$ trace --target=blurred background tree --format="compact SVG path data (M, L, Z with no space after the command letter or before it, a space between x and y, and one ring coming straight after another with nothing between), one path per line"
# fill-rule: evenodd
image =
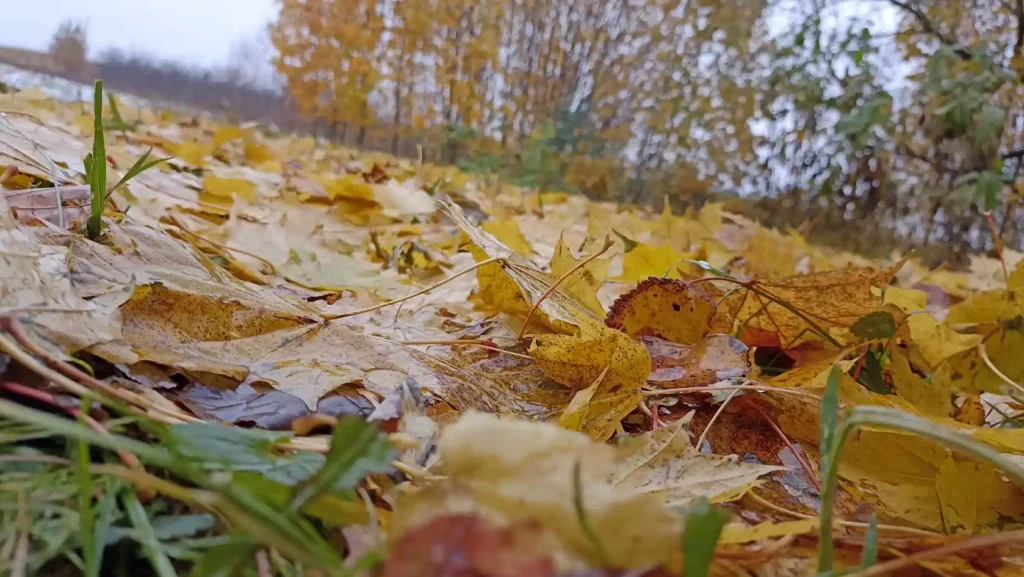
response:
M773 225L798 227L815 238L869 251L935 243L961 250L992 248L990 225L1019 248L1024 230L1017 211L1024 151L1024 0L449 0L283 0L271 35L289 93L305 115L337 127L341 139L409 155L422 144L427 161L459 164L463 169L490 172L524 185L581 192L597 198L657 205L666 197L679 209L717 200ZM861 230L840 237L838 222L858 221Z
M51 40L49 46L49 51L57 65L64 74L76 79L85 79L88 75L89 69L87 35L87 27L83 22L72 20L65 20L60 23Z

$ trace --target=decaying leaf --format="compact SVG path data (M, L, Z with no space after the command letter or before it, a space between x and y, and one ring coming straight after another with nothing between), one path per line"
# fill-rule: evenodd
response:
M685 417L655 431L627 439L619 445L620 453L610 479L613 484L655 494L664 498L668 506L684 505L700 497L705 497L714 502L724 502L736 500L757 483L757 478L782 468L739 461L737 456L705 455L692 446L684 428L692 416L692 412Z
M653 336L681 344L690 345L700 342L709 331L717 308L714 300L697 286L672 279L648 278L617 300L612 307L605 322L610 327L621 330L632 337Z
M709 386L724 380L741 380L749 374L751 367L748 348L740 341L730 336L718 334L708 336L695 345L680 345L653 337L643 337L642 341L649 351L652 361L652 369L647 378L648 385L666 389Z

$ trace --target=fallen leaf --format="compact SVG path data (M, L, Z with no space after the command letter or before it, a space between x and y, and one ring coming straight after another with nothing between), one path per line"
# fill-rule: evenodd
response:
M679 269L693 269L692 265L689 265L683 261L694 258L692 254L678 252L670 245L656 246L638 244L623 255L622 274L614 279L621 282L634 283L652 277L680 278Z
M872 292L872 287L885 288L905 261L900 261L882 270L858 267L790 277L769 281L755 281L754 290L740 290L729 296L721 306L727 307L737 321L748 325L777 333L780 337L784 348L794 347L801 342L818 338L815 328L826 331L832 328L848 328L861 318L882 308L882 300Z
M742 342L728 335L710 335L694 345L680 345L652 337L643 337L642 341L649 351L652 361L652 369L646 380L649 385L665 389L709 386L724 380L742 380L750 373L751 365L748 356L748 349Z
M671 279L648 278L614 302L605 323L612 328L621 330L632 337L653 336L681 344L690 345L700 342L711 328L711 321L717 310L715 302L703 291L694 285Z
M612 484L646 493L651 493L663 498L667 506L682 506L703 496L713 502L726 502L738 499L757 483L760 476L782 469L778 467L744 462L735 455L727 456L701 453L691 445L687 434L682 432L692 417L692 413L666 426L640 436L629 438L619 444L619 455L610 478Z
M609 263L608 259L597 258L565 278L559 286L563 288L591 312L597 315L603 315L605 311L598 298L598 292L607 277ZM574 257L571 250L565 243L564 234L560 236L550 263L551 274L557 279L561 278L579 264L584 259Z
M607 479L614 467L615 452L612 448L551 424L523 422L471 412L443 431L440 441L441 465L439 470L446 478L416 493L402 496L398 500L390 529L392 539L399 540L409 531L438 516L474 511L502 524L533 520L550 532L556 540L559 553L591 564L598 563L599 556L587 534L581 527L574 502L580 502L593 536L600 543L608 561L616 567L645 567L669 562L680 535L681 519L652 494L633 491L608 484Z

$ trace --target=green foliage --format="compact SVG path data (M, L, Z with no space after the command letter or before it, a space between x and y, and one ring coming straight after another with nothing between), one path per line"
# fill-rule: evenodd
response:
M716 547L723 528L728 521L730 515L727 511L713 507L708 503L707 499L702 497L690 507L686 515L682 545L684 569L684 574L688 577L706 577L709 571Z
M225 552L247 551L236 568L252 562L252 553L261 546L271 547L286 559L321 569L325 575L343 575L339 555L309 520L310 515L334 525L345 525L361 513L365 523L365 505L351 491L366 474L388 470L394 453L385 437L372 425L353 418L340 421L329 455L283 454L272 444L283 436L203 423L183 425L168 429L154 423L140 423L151 438L164 441L159 446L117 434L100 434L82 425L0 399L0 424L24 423L19 432L8 426L9 438L39 439L42 434L50 439L43 446L57 449L52 456L12 445L3 450L7 458L0 466L0 517L8 528L0 532L0 544L18 539L17 502L29 493L43 500L27 503L33 546L28 565L32 574L59 561L70 563L84 573L94 573L85 567L101 567L104 551L126 540L138 544L138 552L160 577L175 575L173 559L197 562L198 571L221 566ZM116 463L118 450L134 453L146 466L146 474L117 474L123 467L96 463ZM156 491L160 496L145 505L137 498L135 490ZM80 458L68 461L58 455L83 443L91 450L73 452ZM210 514L191 511L192 506L209 510L225 522L215 525ZM83 521L83 511L92 518L90 530ZM26 462L18 462L17 454L24 454ZM124 548L117 556L124 560Z
M149 160L151 149L138 158L130 168L112 188L107 189L107 162L105 146L105 127L102 116L103 100L103 81L95 80L93 108L94 132L93 149L83 160L87 182L90 188L90 215L86 227L86 233L89 239L97 240L102 232L102 215L110 196L110 192L127 183L139 174L167 160L166 158ZM111 107L120 130L125 130L125 125L111 96Z

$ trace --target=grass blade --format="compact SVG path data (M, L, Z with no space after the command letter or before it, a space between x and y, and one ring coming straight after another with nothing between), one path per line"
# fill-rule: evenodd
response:
M838 465L831 462L839 423L838 405L839 401L839 385L842 372L839 366L834 364L828 376L821 404L820 423L820 467L823 484L822 503L823 512L828 506L830 512L836 489L835 483L828 483L834 476L834 468ZM827 513L823 513L823 518L819 532L818 555L818 573L831 571L834 557L832 538L831 516Z
M87 174L91 193L90 212L90 217L87 223L87 234L89 238L94 240L100 236L102 224L102 215L106 199L106 158L102 114L103 96L103 83L100 79L95 82L94 97L94 132L93 147L90 160L86 162Z
M838 365L833 365L828 377L821 404L820 427L820 441L819 450L821 457L820 469L823 473L827 468L827 460L834 443L834 436L839 424L838 408L839 384L841 376L841 370Z
M90 446L86 440L79 439L76 448L76 457L78 485L77 498L81 528L82 555L86 577L98 577L100 569L95 541L95 519L92 500L92 478L90 470ZM84 398L81 403L81 410L83 417L87 412L90 401Z
M171 157L155 159L149 162L146 162L153 149L150 149L139 157L133 165L111 189L112 191L125 184L139 174L163 162L167 161Z
M353 488L367 473L387 470L394 456L394 450L385 438L374 425L354 417L345 417L338 422L333 435L331 445L323 466L309 479L297 486L289 505L292 510L300 511L324 492L336 487L341 488Z
M133 525L139 534L140 544L154 571L160 577L177 577L177 574L171 562L162 549L145 509L132 488L128 487L121 492L122 502L126 512Z
M700 498L690 509L685 522L682 547L683 551L684 573L687 577L706 577L708 573L721 532L729 517L728 512L711 506L706 498Z
M867 530L865 534L865 541L860 564L861 569L866 569L876 564L877 560L877 542L878 538L877 517L877 513L872 513Z

